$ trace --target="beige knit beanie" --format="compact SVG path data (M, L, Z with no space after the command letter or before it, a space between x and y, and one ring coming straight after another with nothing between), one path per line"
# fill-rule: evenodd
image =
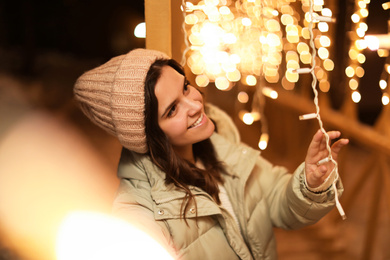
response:
M155 60L160 58L169 59L167 55L159 51L143 49L135 49L124 55L118 56L113 58L104 64L83 74L76 82L74 89L75 98L79 101L81 109L88 118L94 123L119 139L120 143L127 149L140 153L146 153L148 150L146 142L144 110L145 112L144 91L145 79L148 71L151 65Z

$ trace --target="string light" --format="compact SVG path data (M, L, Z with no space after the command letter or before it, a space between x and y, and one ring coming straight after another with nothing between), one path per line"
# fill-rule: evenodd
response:
M263 133L260 138L258 145L259 149L264 150L267 148L269 136L267 133Z
M314 43L313 28L312 24L314 19L311 19L309 24L310 40L310 46L312 50L312 59L310 72L312 76L312 84L311 84L314 95L314 102L316 109L315 113L308 114L300 116L300 120L312 119L316 118L318 121L320 129L324 135L326 140L326 147L328 152L328 156L326 160L332 162L334 165L334 178L332 186L335 194L335 198L336 206L342 218L345 220L346 216L338 198L338 193L336 183L339 177L338 171L338 167L337 162L333 159L331 149L329 142L330 138L323 126L323 123L321 119L320 113L320 109L318 101L318 92L316 88L317 82L317 78L315 74L316 60L316 56L317 52ZM310 8L309 13L311 17L314 17L314 4L313 0L310 0ZM310 70L305 70L304 73L306 73ZM318 162L322 164L322 161ZM332 174L328 175L332 177Z
M359 103L361 100L361 96L358 90L359 83L360 79L364 76L365 72L361 65L365 63L366 59L365 55L360 52L368 47L371 48L379 47L376 41L376 38L368 35L365 35L368 29L368 26L365 22L366 17L368 16L368 12L367 8L370 1L368 0L361 0L355 2L355 12L351 15L351 19L353 23L353 31L351 31L351 41L350 48L348 53L350 58L349 63L345 69L345 73L349 80L348 85L351 91L351 98L354 103Z
M382 96L381 101L384 106L388 105L390 100L389 101L388 86L388 82L390 78L389 73L390 75L390 65L389 67L390 61L389 53L390 45L390 33L386 34L374 35L369 35L365 36L364 41L365 39L367 45L370 50L377 51L379 57L386 57L386 61L379 82L379 86L382 92ZM390 2L385 2L382 6L384 10L388 10L390 7ZM390 18L388 21L388 26L390 26Z
M308 39L308 33L298 24L299 18L299 13L291 4L291 0L271 1L260 2L252 0L234 1L200 1L196 4L183 1L182 8L184 19L183 28L185 33L186 47L182 60L182 64L187 64L195 75L203 75L209 78L209 82L215 82L217 78L225 77L229 82L234 83L249 76L257 78L262 77L269 83L277 83L281 80L284 87L290 89L297 80L287 68L284 72L280 71L283 58L283 51L298 53L297 61L306 64L310 64L311 54L307 51L298 51L294 46L304 42L302 40ZM328 30L328 22L334 22L331 10L323 7L323 1L317 1L314 7L322 13L315 17L315 24L321 25L323 33ZM322 38L320 47L324 47L320 54L323 60L328 59L330 42L329 38ZM231 56L232 61L228 62L215 59L213 54L222 51ZM242 84L255 86L257 84L253 79L249 81L242 81ZM292 55L286 55L286 63L290 62ZM327 66L326 71L332 71L335 66ZM305 17L307 21L311 19L305 11ZM317 30L316 35L321 38L321 31ZM188 63L184 60L188 51ZM221 88L225 90L230 88Z

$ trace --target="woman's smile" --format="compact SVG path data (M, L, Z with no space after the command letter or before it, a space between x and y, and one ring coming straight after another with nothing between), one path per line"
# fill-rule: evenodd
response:
M196 122L189 127L188 128L188 129L193 128L199 126L202 122L204 118L204 114L202 113L198 119L197 118Z

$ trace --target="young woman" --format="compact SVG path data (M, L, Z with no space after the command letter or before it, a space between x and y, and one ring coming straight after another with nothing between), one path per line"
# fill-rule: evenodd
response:
M124 147L118 169L118 175L121 180L113 210L117 215L135 223L167 248L177 259L276 259L276 246L272 227L292 229L315 223L334 207L334 191L330 187L334 179L333 163L316 164L328 155L323 134L320 130L314 135L305 160L292 175L282 167L274 166L259 155L259 152L240 143L236 128L226 114L216 107L205 103L200 92L189 84L180 65L160 52L142 49L136 49L127 54L116 57L101 66L83 74L76 83L74 91L83 111L93 122L118 137ZM341 139L332 144L332 155L335 161L341 148L348 143L348 139ZM331 140L340 137L340 132L332 131L328 133ZM338 194L342 192L341 180L337 180Z

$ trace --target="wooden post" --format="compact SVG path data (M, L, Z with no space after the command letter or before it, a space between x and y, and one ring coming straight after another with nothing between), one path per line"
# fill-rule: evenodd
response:
M182 30L183 16L181 9L181 0L145 0L145 12L146 34L146 48L158 50L163 52L174 59L179 62L181 61L183 37L184 37Z
M146 49L152 49L161 51L172 57L172 40L171 31L172 33L171 24L171 0L145 0L145 12L146 34Z

